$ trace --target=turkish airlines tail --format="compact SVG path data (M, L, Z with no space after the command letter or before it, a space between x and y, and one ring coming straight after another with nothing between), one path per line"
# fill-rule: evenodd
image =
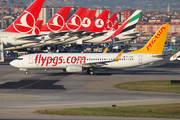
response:
M169 24L164 24L164 26L163 24L155 34L144 47L138 50L136 50L128 53L138 53L153 54L162 54L163 50L167 35L169 27Z
M45 0L36 0L20 15L21 16L17 18L5 31L6 32L24 33L28 33L32 32L32 31L35 26L36 21L38 17L42 7Z
M117 14L118 13L114 13L106 22L104 29L105 30L111 30L114 24Z
M119 22L116 22L112 27L110 30L114 31L118 29Z
M44 32L49 32L60 31L63 27L65 23L69 13L71 9L71 7L62 7L48 22L42 27L41 31Z
M85 15L88 8L79 8L79 10L68 20L60 31L75 31L79 30L80 26L81 28L82 21Z
M85 14L85 18L84 16L81 26L82 27L78 30L88 30L92 23L96 13L96 10L90 10Z
M106 21L108 17L108 15L110 11L103 11L93 22L90 28L89 28L88 32L103 32L105 24L106 24Z
M32 32L32 34L40 35L38 34L40 34L43 22L43 20L37 20L34 28Z

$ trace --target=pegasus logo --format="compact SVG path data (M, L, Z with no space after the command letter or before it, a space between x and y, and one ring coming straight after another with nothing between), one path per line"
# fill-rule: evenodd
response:
M167 28L163 27L162 27L151 40L149 44L147 46L147 50L149 51L151 46L152 48L153 46L156 42L158 38L160 38L162 34L165 30Z
M87 28L88 27L91 25L91 20L88 18L86 17L83 19L82 26Z
M65 22L63 17L61 15L57 14L56 14L53 19L48 22L47 27L50 29L48 30L55 31L60 31L63 27Z
M31 31L32 31L33 27L34 29L35 23L35 18L34 17L30 12L26 11L17 19L17 22L14 22L13 25L14 28L17 32L22 33L27 33Z
M104 21L101 19L97 19L95 22L95 26L98 28L100 28L104 26Z
M80 27L82 22L81 18L77 15L72 15L74 16L70 19L70 23L69 21L66 25L69 30L78 30Z

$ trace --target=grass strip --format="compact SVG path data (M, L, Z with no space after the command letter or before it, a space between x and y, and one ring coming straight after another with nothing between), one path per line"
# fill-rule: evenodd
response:
M122 83L115 85L116 88L129 90L138 91L145 91L160 92L175 93L180 93L180 84L171 84L171 81L169 80L159 80L155 81L146 81L130 82Z
M64 115L68 115L85 116L108 116L125 117L140 117L157 118L180 118L180 104L163 104L161 105L149 105L131 106L122 106L117 108L117 111L115 108L111 109L110 107L98 108L77 108L59 109L50 109L35 111L35 113L46 114Z

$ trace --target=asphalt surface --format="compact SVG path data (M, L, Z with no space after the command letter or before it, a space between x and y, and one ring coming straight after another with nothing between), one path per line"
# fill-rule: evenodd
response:
M142 92L123 90L118 89L114 88L114 85L120 83L134 81L159 80L179 80L180 74L180 63L176 62L169 62L169 55L162 61L156 62L152 65L140 66L140 67L124 69L125 70L95 70L95 75L87 75L85 71L81 73L75 74L65 73L61 70L50 70L46 71L40 70L30 70L28 75L21 71L16 68L11 67L9 64L10 60L6 60L4 63L0 63L0 119L17 120L21 119L26 120L31 120L40 119L47 120L51 119L72 120L90 120L94 119L101 120L120 120L118 119L127 120L132 120L130 119L139 120L152 120L150 119L168 120L161 118L141 118L107 117L80 116L71 116L49 115L43 115L34 113L35 110L58 108L86 107L111 107L111 105L115 104L119 106L140 105L162 104L169 103L180 103L180 94L171 93L149 92Z

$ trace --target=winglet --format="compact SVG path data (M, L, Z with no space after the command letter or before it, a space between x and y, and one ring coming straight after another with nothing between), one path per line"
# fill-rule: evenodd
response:
M123 49L118 55L114 61L119 61L121 56L123 52Z
M159 29L149 41L143 48L130 52L128 53L138 53L153 54L162 54L164 46L168 32L169 26L169 24L163 24Z
M107 53L108 47L106 47L106 48L103 52L103 53Z

